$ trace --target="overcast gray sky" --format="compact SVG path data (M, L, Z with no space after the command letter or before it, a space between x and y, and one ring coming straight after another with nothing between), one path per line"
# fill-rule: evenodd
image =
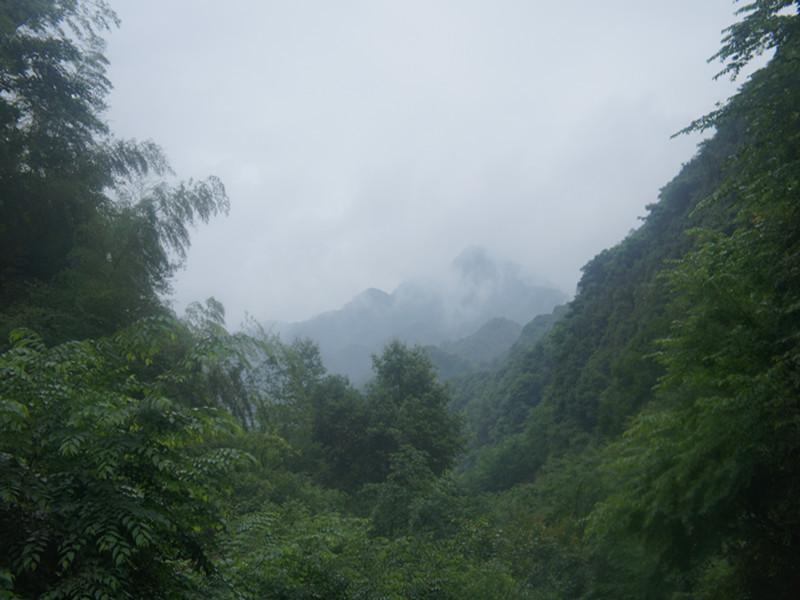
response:
M719 65L704 62L718 49L721 30L735 20L731 0L621 0L560 2L533 0L248 0L111 0L123 23L109 38L110 77L114 85L108 116L116 135L158 141L182 178L218 175L226 185L232 204L231 214L195 231L187 265L175 283L175 307L213 295L227 306L230 325L236 325L246 310L259 319L296 320L338 306L367 286L391 290L402 280L439 271L467 245L480 245L521 264L572 294L582 265L596 253L622 239L657 196L659 190L693 154L697 138L670 139L670 135L732 93L733 83L711 80Z

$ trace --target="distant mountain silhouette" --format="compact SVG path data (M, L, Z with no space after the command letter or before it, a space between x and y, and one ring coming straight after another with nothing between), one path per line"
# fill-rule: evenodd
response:
M455 340L444 341L437 346L427 346L426 349L440 378L450 380L478 370L488 368L491 364L505 356L518 339L523 328L519 323L503 317L497 317L488 321L475 332L466 337Z
M392 294L373 288L363 291L339 309L322 313L306 321L288 324L274 324L274 329L286 340L309 338L318 343L326 366L331 371L349 376L356 384L365 381L371 374L371 355L380 351L389 340L398 339L409 344L438 345L448 341L461 340L462 345L470 346L468 360L479 363L495 352L481 345L510 347L522 326L539 314L548 313L557 305L567 300L565 293L546 285L537 283L517 265L492 257L485 249L473 247L465 250L454 260L445 274L434 280L415 280L403 282ZM494 319L502 319L489 328L500 341L487 342L486 332L470 341L463 340Z
M447 380L453 380L469 374L493 368L502 361L507 360L509 355L522 352L534 346L555 324L567 312L567 305L563 304L555 307L551 313L538 315L523 327L513 321L501 317L490 320L474 333L458 340L443 342L437 346L427 346L426 349L440 378Z
M488 321L475 332L467 337L452 341L444 341L439 347L446 352L459 356L477 365L489 363L498 358L508 351L517 340L522 329L520 324L504 317L497 317Z

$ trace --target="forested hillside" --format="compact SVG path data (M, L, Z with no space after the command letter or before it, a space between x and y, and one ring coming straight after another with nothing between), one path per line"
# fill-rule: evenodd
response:
M574 301L528 323L500 363L491 345L507 347L510 328L502 322L451 347L485 370L441 383L426 349L392 342L373 358L372 379L361 389L325 371L318 348L306 339L287 344L253 322L234 334L224 327L224 307L213 299L191 305L182 317L169 310L164 295L189 246L190 227L227 211L228 197L217 178L177 183L157 145L114 138L102 116L108 89L102 39L117 19L103 1L0 2L0 516L0 597L9 599L156 598L282 599L341 598L794 599L800 594L800 253L800 19L796 0L757 0L742 7L739 22L727 31L719 55L723 77L735 76L765 50L773 54L731 100L687 128L710 133L694 158L665 186L638 230L587 263Z
M497 371L460 382L458 404L467 408L475 445L462 475L476 490L499 491L500 504L525 505L524 514L552 538L556 551L548 555L546 566L559 572L566 563L571 570L556 587L544 586L557 597L728 598L793 597L800 589L792 564L798 554L797 504L791 498L797 492L798 338L798 212L795 193L798 173L798 113L792 108L800 92L797 17L786 2L756 2L742 9L745 19L730 29L718 57L726 62L721 76L736 75L758 51L774 47L776 55L724 107L690 125L689 130L717 130L663 192L640 228L617 246L601 253L584 267L578 293L569 310L542 342L516 348L509 361ZM500 514L499 519L510 530L524 529L525 520Z

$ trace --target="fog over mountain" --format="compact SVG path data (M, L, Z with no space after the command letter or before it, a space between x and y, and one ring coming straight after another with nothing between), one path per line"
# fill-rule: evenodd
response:
M364 290L341 308L323 313L305 321L293 323L269 323L273 330L286 340L309 338L318 343L326 366L332 371L347 375L354 381L363 381L370 373L371 355L377 352L391 339L399 339L410 344L431 345L467 337L492 319L502 318L521 326L540 314L548 313L557 305L567 300L566 294L523 270L519 265L494 256L485 248L469 247L457 256L444 274L436 278L422 278L406 281L390 293L374 288Z
M527 266L572 294L585 261L626 235L667 180L693 155L700 135L669 137L736 89L728 79L712 80L719 66L704 61L717 50L718 32L734 20L731 0L561 2L442 0L303 2L113 0L124 26L109 38L110 77L109 120L119 136L158 140L181 176L219 175L232 199L230 215L194 232L185 267L174 282L174 307L179 313L191 302L213 296L225 305L229 325L236 327L247 312L261 320L298 321L343 304L369 286L391 292L401 283L444 265L468 244L480 244Z
M523 327L515 321L502 317L497 317L488 321L472 334L456 340L448 340L436 346L427 346L428 354L439 377L444 380L451 380L480 369L490 368L493 363L506 355L519 338Z

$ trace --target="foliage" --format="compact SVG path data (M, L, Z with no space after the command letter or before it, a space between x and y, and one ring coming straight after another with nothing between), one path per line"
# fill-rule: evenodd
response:
M109 339L67 343L48 349L36 335L26 331L14 332L12 348L0 356L0 470L0 536L3 540L0 561L8 592L14 597L69 598L173 598L189 587L191 572L211 573L214 538L222 528L219 477L243 459L242 454L228 449L206 447L216 437L235 428L226 414L207 408L192 408L163 393L171 380L182 375L176 371L165 371L154 377L138 377L135 372L152 361L160 348L141 347L142 329L165 327L160 323L145 324Z
M286 344L249 322L246 331L228 332L222 305L214 299L190 305L183 321L170 318L160 299L188 249L190 226L228 209L224 188L216 179L175 184L164 156L155 144L115 141L100 116L107 91L102 36L117 20L102 0L34 0L0 5L0 332L13 332L0 358L0 592L3 598L628 598L794 598L800 586L795 564L800 551L800 444L800 211L796 195L800 185L800 3L787 0L754 0L741 8L742 20L726 31L721 50L722 75L737 76L754 56L769 49L775 56L728 102L688 127L716 132L664 190L638 230L585 265L577 296L568 306L527 325L506 359L494 367L440 384L425 350L391 342L373 361L375 377L362 391L325 372L318 349L307 340ZM471 338L463 348L478 357L509 336L490 337L488 349ZM465 416L468 453L460 454L465 442L457 410Z
M512 579L501 565L481 564L460 549L458 543L432 542L417 538L403 537L392 539L370 537L366 521L329 512L314 515L301 505L288 503L282 507L268 506L262 511L243 518L237 525L226 551L233 558L228 564L225 577L232 585L218 589L219 598L337 599L400 598L437 599L483 598L509 599L519 597Z
M228 209L228 202L222 182L214 178L171 185L164 179L172 175L165 157L155 143L114 140L100 114L111 83L106 79L102 34L116 24L116 17L103 1L75 0L37 0L33 2L7 2L0 6L0 186L3 190L0 217L0 333L6 338L11 329L22 326L36 329L50 342L106 335L139 319L164 312L158 295L169 289L169 281L189 245L188 227Z
M755 74L734 100L708 118L719 127L737 126L746 133L730 162L726 183L698 210L709 210L723 193L735 195L737 212L732 228L698 230L699 247L669 273L676 319L658 357L667 370L659 386L659 404L638 418L610 456L619 488L594 516L598 535L615 536L631 530L671 568L688 573L680 584L704 589L708 597L718 597L716 588L731 590L730 597L791 598L799 586L794 565L800 542L800 518L795 501L800 475L797 468L800 385L795 374L800 360L798 305L800 240L797 233L800 222L795 193L800 174L798 102L798 16L776 14L786 3L756 3L742 25L731 29L723 55L731 60L727 69L738 73L740 58L765 45L780 44L768 68Z
M405 446L390 456L391 468L386 481L367 485L362 489L362 494L370 497L372 532L384 536L395 536L405 533L433 533L441 535L452 532L458 527L459 505L460 498L451 480L437 477L429 468L426 454L410 446Z
M315 410L314 438L321 446L329 467L328 482L353 492L363 484L384 482L391 473L393 456L406 447L423 459L426 469L434 475L440 475L452 466L461 446L460 421L447 409L450 399L446 388L437 381L430 360L423 348L410 349L397 342L389 343L381 355L374 357L375 376L363 396L348 388L342 380L329 379L321 390L325 393L317 404Z
M503 368L484 377L459 404L469 409L479 445L464 464L462 478L475 489L503 491L490 505L525 494L527 503L513 532L537 532L555 544L531 563L524 562L538 551L522 538L510 545L521 553L513 556L533 573L546 564L550 575L560 568L547 560L568 556L574 583L583 580L582 590L531 582L530 593L553 597L630 598L791 598L799 586L793 563L798 553L797 481L798 365L799 216L796 199L798 172L798 29L797 2L753 2L742 8L743 20L729 29L717 58L727 61L722 73L736 75L756 53L773 48L774 56L767 67L755 73L732 100L693 124L690 129L716 128L715 136L701 145L700 152L664 190L640 229L589 263L568 313L545 340L522 351L517 349ZM589 478L580 509L568 511L573 524L543 516L562 513L570 501L547 484L559 468L569 474L599 449L604 479ZM590 524L585 536L580 522Z
M445 387L437 381L431 364L422 348L409 349L398 342L389 343L381 355L374 358L375 379L371 383L367 392L367 398L374 415L373 427L383 429L381 437L388 445L377 449L383 458L381 469L387 473L389 464L388 457L401 447L407 445L424 453L429 468L435 474L441 474L452 465L461 443L459 420L447 410L449 397Z

